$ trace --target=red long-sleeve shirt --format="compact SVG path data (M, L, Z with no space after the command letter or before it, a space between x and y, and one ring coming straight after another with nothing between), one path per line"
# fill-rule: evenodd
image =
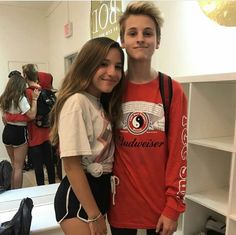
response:
M111 206L108 218L112 226L120 228L155 228L158 220L161 214L174 220L178 219L179 214L185 210L185 205L183 199L185 194L186 182L187 125L187 102L183 91L179 83L173 80L173 95L170 108L169 121L169 132L167 137L164 130L165 126L165 120L161 96L159 89L158 79L155 79L150 82L145 84L135 84L127 82L122 108L124 114L121 126L118 135L118 140L116 144L116 150L113 174L119 178L119 183L116 187L115 204Z

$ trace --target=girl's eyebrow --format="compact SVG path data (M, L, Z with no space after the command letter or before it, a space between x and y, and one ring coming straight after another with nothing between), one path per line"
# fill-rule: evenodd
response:
M108 59L104 59L103 62L110 62L110 60ZM116 64L121 64L122 66L122 62L121 61L117 61L119 62L116 62Z

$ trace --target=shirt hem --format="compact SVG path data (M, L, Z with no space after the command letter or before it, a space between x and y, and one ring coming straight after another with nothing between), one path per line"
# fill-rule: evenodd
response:
M154 229L156 228L156 224L152 225L148 225L132 224L117 224L113 223L110 221L109 220L110 225L115 228L121 228L136 229Z

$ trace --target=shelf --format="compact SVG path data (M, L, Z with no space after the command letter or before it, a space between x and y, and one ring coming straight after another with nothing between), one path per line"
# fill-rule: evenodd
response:
M230 137L218 137L212 138L196 139L188 140L188 143L202 146L216 149L230 152L234 152L236 151L234 145L234 137L232 136L228 136Z
M13 210L19 207L20 201L24 198L29 197L33 200L34 204L41 205L47 203L49 202L47 201L53 202L55 194L56 191L59 185L59 183L55 183L57 184L52 184L46 185L36 186L28 188L23 188L11 190L8 190L1 194L0 199L0 211L8 211Z
M219 188L221 189L216 189L209 191L207 191L196 193L186 195L186 198L195 202L212 210L225 216L226 216L227 212L228 198L228 190L225 189L227 188Z
M203 83L210 82L235 82L236 74L235 72L233 72L231 73L213 74L197 75L189 76L179 77L175 77L174 79L182 83L196 83L205 82ZM222 79L223 76L223 81Z
M186 201L187 207L183 222L183 235L192 235L204 229L205 222L210 215L214 216L215 218L226 222L227 226L225 235L236 235L236 202L235 198L236 192L236 109L235 101L236 99L236 72L232 73L193 76L185 78L178 79L182 83L188 99L188 171Z

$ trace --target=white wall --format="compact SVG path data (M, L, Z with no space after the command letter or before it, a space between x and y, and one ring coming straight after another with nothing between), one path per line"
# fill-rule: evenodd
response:
M48 34L46 22L45 17L40 10L34 10L26 8L4 5L0 4L0 85L0 93L1 95L8 80L9 66L12 68L14 64L18 65L22 63L39 63L48 64ZM0 139L0 158L8 158L4 147ZM0 120L0 133L2 133L3 125Z
M8 61L39 62L48 62L48 42L47 37L48 37L46 21L41 11L26 8L3 5L0 4L0 62L1 90L2 91L7 80L8 70Z
M53 75L55 79L54 82L55 87L59 87L61 79L65 76L64 71L65 71L64 64L64 57L74 53L78 51L85 42L90 38L89 34L90 20L89 11L90 13L90 1L79 1L67 2L63 1L58 4L54 4L52 7L53 11L47 18L48 27L49 35L49 42L50 46L49 51L50 71ZM69 38L64 38L64 26L68 20L68 10L69 12L69 19L73 24L73 36Z
M203 14L198 4L198 1L190 1L186 0L176 1L166 1L155 1L156 4L164 14L165 22L162 31L162 36L160 48L155 54L153 58L153 67L169 74L174 77L190 75L219 73L236 72L236 65L234 57L236 53L236 27L224 27L219 25L212 21ZM74 1L69 3L69 10L70 19L73 23L74 32L73 37L67 39L63 37L63 27L67 20L67 2L61 2L51 15L48 18L50 41L50 71L60 80L64 74L64 62L63 57L80 49L83 43L87 41L90 37L89 25L90 21L89 15L90 9L90 1ZM123 9L128 4L129 0L123 0Z
M156 1L157 4L164 13L165 17L165 21L162 33L161 47L154 57L154 65L159 65L160 70L164 71L175 77L179 76L207 74L235 72L236 68L235 56L236 52L236 27L224 27L219 25L204 15L200 9L197 1Z

